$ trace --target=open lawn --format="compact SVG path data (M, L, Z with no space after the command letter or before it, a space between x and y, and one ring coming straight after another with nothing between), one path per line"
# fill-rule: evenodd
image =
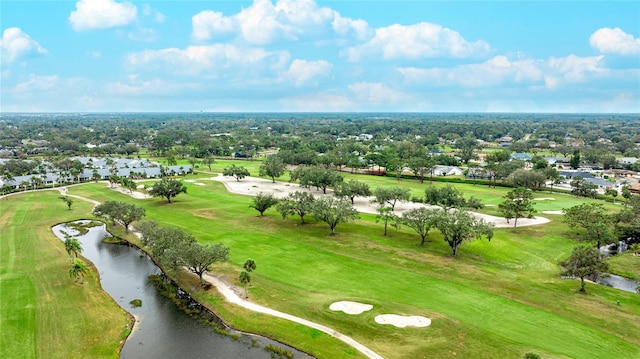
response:
M515 234L509 229L498 229L492 242L476 241L461 247L458 257L451 257L450 250L437 231L432 231L425 246L419 246L419 237L408 229L391 229L388 237L382 236L382 226L375 223L373 215L362 215L362 220L337 226L337 236L330 236L326 224L313 222L300 226L297 218L284 220L272 209L262 219L249 206L252 198L228 193L220 182L207 181L203 187L188 183L188 193L176 197L174 203L168 204L158 198L139 200L110 190L102 183L70 188L68 192L101 201L118 200L135 203L146 208L147 218L187 230L204 243L222 242L231 247L231 262L215 268L234 284L245 258L253 258L259 267L252 275L251 299L261 304L324 324L350 336L388 358L440 358L456 356L464 358L520 358L526 352L537 352L544 358L631 358L640 356L640 295L593 284L587 285L588 295L578 294L579 282L559 278L558 261L566 257L575 244L571 239L573 233L555 215L548 225L519 228ZM196 293L225 316L242 313L243 318L226 318L243 329L254 330L285 340L322 358L355 357L357 353L333 342L324 335L260 315L252 315L220 302L218 295ZM378 325L372 320L377 314L424 315L432 319L432 325L424 328L399 328ZM329 304L341 300L351 300L375 305L371 311L354 316L328 310ZM580 203L584 200L558 194L536 193L536 197L552 197L557 199L540 201L540 209L557 210ZM488 203L502 196L506 189L464 185L459 188L467 195L473 195ZM357 176L372 185L397 185L395 179ZM428 185L402 179L401 184L418 194ZM634 272L635 263L620 265Z
M57 223L87 217L91 208L90 204L76 201L70 211L60 199L58 191L41 191L11 196L0 199L0 358L118 358L119 342L126 336L127 315L114 300L101 290L98 276L94 269L86 276L83 285L75 284L69 276L69 258L62 243L49 228Z

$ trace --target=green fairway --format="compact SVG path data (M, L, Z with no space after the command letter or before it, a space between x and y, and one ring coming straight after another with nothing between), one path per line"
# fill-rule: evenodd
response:
M53 191L43 191L36 193L28 193L0 199L0 288L0 358L117 358L119 344L128 321L126 313L100 288L97 275L94 271L86 276L84 285L74 284L68 273L69 259L62 243L49 228L60 222L86 217L92 205L78 201L70 212Z
M300 227L297 219L283 220L271 209L262 219L249 207L250 197L228 194L221 183L207 181L205 186L189 185L188 194L176 197L175 203L167 204L159 199L139 200L105 189L104 183L73 188L71 192L101 201L115 199L139 204L147 209L147 218L183 228L205 243L221 242L231 247L231 265L220 266L217 270L229 273L229 281L234 281L245 258L253 258L258 265L251 290L252 298L262 304L325 324L353 337L386 357L449 357L454 353L463 357L520 357L527 351L539 352L543 357L608 358L635 357L640 355L639 323L640 307L637 295L593 284L588 286L589 296L579 295L577 282L559 278L558 260L567 256L574 244L569 229L557 220L543 226L519 228L515 234L509 229L498 229L492 242L478 241L463 246L458 257L451 257L449 248L436 231L430 234L424 247L418 246L419 238L408 230L391 229L389 237L382 236L382 228L367 214L355 223L338 225L336 237L328 236L329 231L325 224L312 222ZM380 326L373 321L374 315L387 313L428 316L434 320L430 327L417 329ZM373 310L357 316L328 311L328 305L337 300L353 300L373 304ZM461 190L466 193L478 187L478 195L490 196L490 192L504 190L468 185ZM541 197L553 197L564 206L581 200L557 194L550 196L540 193ZM358 177L363 180L385 185L395 185L395 180L386 178ZM321 349L311 340L304 349L315 353ZM411 182L411 187L426 186ZM615 306L619 299L626 305Z
M521 358L525 352L537 352L544 358L628 358L640 356L640 296L595 284L587 285L588 295L578 294L578 282L559 278L558 261L568 255L575 243L571 239L572 231L555 216L544 226L497 230L492 242L478 241L462 245L458 257L451 257L450 250L437 231L431 231L424 246L419 246L420 238L409 229L389 229L389 236L382 236L382 224L376 224L374 215L364 215L356 222L337 226L337 236L329 236L329 227L310 218L308 224L299 226L299 218L284 220L272 209L262 218L250 207L251 197L229 194L221 183L206 180L199 174L203 187L186 182L188 193L179 195L170 205L158 198L139 200L109 189L104 183L90 184L69 188L69 193L100 201L115 200L134 203L147 209L147 219L183 228L204 243L222 242L231 248L230 263L217 266L216 271L226 274L229 281L236 284L241 265L248 258L254 259L259 267L252 275L251 299L258 303L326 325L354 338L387 358L442 358L456 356L464 358ZM72 285L66 271L68 260L62 246L50 232L50 226L64 220L90 217L90 204L77 201L70 212L52 191L2 198L3 237L2 242L2 325L16 327L11 336L3 334L3 350L11 357L41 357L43 348L59 345L59 331L52 330L44 321L64 317L80 291L94 300L77 304L88 310L98 308L116 322L111 334L100 332L105 351L120 338L124 317L112 302L100 303L94 276L84 286ZM322 358L359 358L359 353L326 335L292 323L248 312L223 302L217 293L198 293L193 294L210 305L233 325L282 340ZM423 315L432 319L432 325L424 328L400 328L375 324L374 317L379 314ZM94 340L90 333L78 334L82 324L64 323L67 332L75 333L80 343L69 343L68 353L83 353L88 357L105 355L80 345ZM375 305L371 311L352 316L328 310L330 303L342 300L352 300ZM456 184L465 193L493 201L507 189ZM558 194L536 193L535 197L556 199L539 201L550 209L578 204L581 199ZM39 292L41 286L51 286L50 290L63 291L52 305L56 313L47 315L38 311L47 291ZM41 269L60 276L48 284L30 268L43 256L56 257ZM623 273L637 271L638 256L617 261L616 270ZM348 175L376 186L398 184L393 178ZM403 179L400 183L417 193L429 185ZM193 276L180 276L188 288L193 288ZM50 268L56 260L58 269Z

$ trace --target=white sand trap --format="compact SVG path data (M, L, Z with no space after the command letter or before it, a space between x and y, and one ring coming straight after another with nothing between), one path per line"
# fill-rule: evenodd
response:
M329 309L333 311L342 311L347 314L354 315L360 314L373 308L373 305L355 302L349 301L338 301L340 302L335 302L330 305Z
M404 316L392 314L385 314L383 315L379 315L375 317L375 322L379 324L388 324L393 325L397 327L402 328L409 326L418 327L425 327L431 325L431 319L421 316Z
M560 215L564 214L564 211L560 210L549 210L547 211L542 211L542 213L547 214L551 214Z
M533 200L543 201L546 200L555 200L555 198L549 198L544 197L540 198L533 198Z
M135 188L140 189L144 189L145 187L145 185L143 184L139 185Z
M193 183L196 181L192 179L188 179L183 181L185 181L186 182Z
M200 186L204 186L206 184L198 182L193 182L194 185Z

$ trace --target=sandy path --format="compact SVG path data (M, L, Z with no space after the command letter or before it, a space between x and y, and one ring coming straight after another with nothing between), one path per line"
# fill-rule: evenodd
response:
M284 198L290 193L297 191L306 191L317 196L323 196L322 191L314 188L302 188L298 184L278 181L274 183L270 180L253 177L247 177L238 182L235 178L220 175L209 179L215 181L222 182L228 191L232 193L255 196L260 192L273 194L277 198ZM363 213L373 214L377 214L377 205L370 202L376 197L356 197L353 205L356 210ZM507 223L506 218L473 212L468 212L493 224L498 228L506 228L513 227L513 223ZM432 207L421 203L405 202L400 202L396 204L394 212L400 216L405 210L427 206ZM547 218L543 217L536 217L532 218L518 218L518 226L526 226L543 224L551 221ZM328 188L326 196L333 195L333 191Z
M373 351L350 337L336 331L323 325L295 316L262 306L239 297L231 287L218 278L206 273L203 276L204 279L214 285L220 293L224 296L227 301L253 311L281 318L310 327L321 331L346 343L361 352L369 358L382 359L383 357Z
M219 279L205 272L203 278L215 286L218 291L224 296L226 300L232 303L243 307L250 310L270 315L281 318L310 327L326 333L346 343L370 358L375 359L383 359L383 357L373 351L355 340L326 326L298 317L266 307L256 304L241 298L235 293L232 287ZM89 202L99 206L100 202L81 196L67 194L66 188L58 188L61 194ZM139 233L132 226L130 231L139 236Z

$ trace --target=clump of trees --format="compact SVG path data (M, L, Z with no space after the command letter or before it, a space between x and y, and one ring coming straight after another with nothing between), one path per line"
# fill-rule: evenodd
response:
M438 187L430 186L425 189L425 198L424 202L427 204L439 206L441 207L446 211L452 208L469 208L478 209L483 207L482 203L477 198L471 197L467 200L463 197L463 193L456 188L449 184L443 187Z
M301 220L301 224L305 224L305 215L306 215L312 212L315 198L312 194L307 192L296 191L291 193L277 204L277 209L285 220L290 215L295 215L299 216Z
M285 171L285 164L279 156L275 155L270 155L269 157L268 155L259 168L259 176L266 176L271 177L273 183L275 183L275 178L283 175Z
M368 184L355 180L351 180L348 182L343 182L339 185L338 185L334 191L334 195L338 197L342 197L349 198L353 205L355 197L364 197L371 196L372 193Z
M278 203L278 200L271 194L266 194L261 191L258 195L252 198L253 203L250 207L255 209L259 212L261 217L264 215L264 212Z
M410 198L410 191L408 188L400 187L379 187L375 189L374 193L375 199L372 200L372 202L376 203L382 207L386 205L390 206L392 211L395 210L395 206L398 201L408 201Z
M187 187L180 181L176 179L166 178L155 183L147 192L152 196L157 197L161 197L166 198L168 203L171 203L171 199L175 197L181 193L187 193Z
M561 262L559 266L563 267L562 276L576 277L581 279L580 293L586 293L585 284L585 278L589 278L596 279L608 271L609 267L605 257L598 249L593 247L580 245L574 248L569 258Z
M214 244L199 244L193 236L179 228L165 227L161 227L154 221L145 221L138 224L138 229L142 235L141 239L144 245L149 247L153 255L161 265L168 269L175 270L180 267L185 268L199 277L201 285L204 287L203 275L207 272L214 263L227 261L229 256L229 248L220 243Z
M327 223L331 230L331 235L335 235L335 229L339 223L354 221L359 218L359 214L352 206L349 200L343 198L327 197L320 197L313 202L312 209L312 213L317 220Z
M424 208L417 208L411 209L403 213L401 219L402 224L412 229L418 233L421 238L421 245L424 245L426 237L430 229L435 226L436 220L440 217L437 210L428 209L423 207ZM386 224L385 226L385 233L386 231Z
M513 217L514 221L513 229L516 230L518 219L523 217L532 218L536 210L534 209L533 196L532 191L524 187L520 187L508 192L504 197L504 201L499 204L499 209L508 222Z
M294 182L298 180L302 187L314 187L318 190L322 189L324 195L328 187L334 187L343 181L342 175L337 171L333 169L316 166L308 166L299 166L290 173L290 181Z
M146 210L129 203L114 201L108 201L94 207L92 212L95 216L109 219L114 224L117 222L123 225L127 234L129 231L130 224L141 219L146 215Z
M441 232L445 241L451 248L455 256L460 245L468 241L472 241L484 237L490 241L493 236L494 225L476 217L467 212L459 210L451 211L439 211L437 218L434 219L436 228Z
M582 241L596 243L596 247L599 248L603 245L612 243L616 240L612 232L613 218L600 203L585 203L567 209L563 209L564 215L563 221L573 228L583 228L585 231L582 237L578 238Z
M229 176L233 177L238 181L248 176L250 176L250 173L245 167L241 166L237 166L234 164L229 167L224 168L223 173L224 176Z

